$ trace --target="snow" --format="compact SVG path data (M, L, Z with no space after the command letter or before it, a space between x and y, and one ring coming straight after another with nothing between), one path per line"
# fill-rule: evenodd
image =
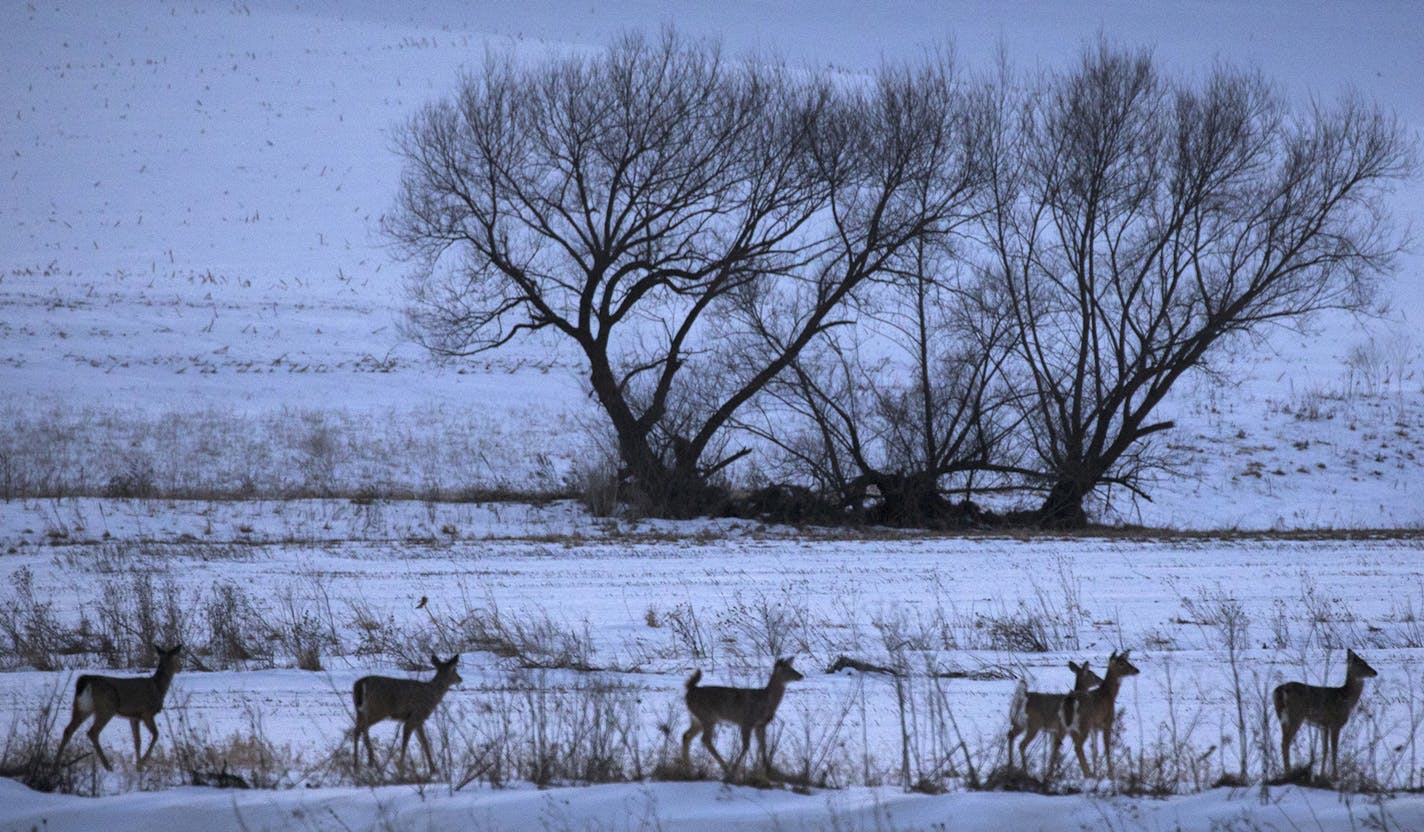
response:
M900 830L950 828L957 830L1078 830L1088 828L1209 830L1255 821L1263 828L1374 828L1417 828L1424 820L1424 799L1413 797L1377 801L1291 788L1275 790L1263 799L1254 791L1217 790L1167 800L1135 801L1114 798L965 793L936 796L910 795L879 789L852 789L804 796L777 790L763 791L704 783L653 783L539 791L527 789L449 793L440 790L387 787L354 793L326 789L279 793L226 792L194 787L105 799L104 829L147 831L167 824L215 831L287 828L332 829L518 830L535 827L576 830L823 830ZM89 829L93 819L85 798L42 795L0 780L0 802L7 807L0 828L20 830L35 825L57 832Z
M966 67L985 70L1000 43L1027 70L1062 66L1100 32L1118 43L1148 45L1169 68L1196 74L1217 60L1254 64L1298 102L1354 89L1424 130L1424 15L1414 3L962 3L738 2L670 8L651 0L516 4L121 0L114 3L0 3L0 450L9 471L95 489L140 465L203 494L249 480L262 493L356 493L369 482L417 496L485 489L566 491L589 463L597 419L568 346L537 337L471 361L437 366L399 334L403 267L378 230L400 175L389 131L493 49L526 60L598 48L621 30L670 23L691 35L720 37L735 56L754 52L836 72L860 72L948 40ZM407 628L479 610L586 634L601 674L638 692L640 742L654 749L693 663L722 683L755 684L769 662L767 635L745 624L758 610L788 613L790 647L809 678L787 694L783 749L845 710L846 758L893 771L900 738L893 685L873 675L821 672L841 652L884 663L893 632L930 639L942 623L958 641L914 648L912 660L981 675L1023 674L1045 688L1068 683L1063 663L1130 646L1142 673L1123 688L1127 746L1147 751L1178 716L1194 748L1231 756L1230 694L1216 634L1183 603L1229 593L1251 616L1251 684L1337 681L1347 643L1379 669L1346 736L1347 755L1361 765L1392 759L1398 783L1413 786L1420 632L1424 356L1424 253L1407 251L1382 318L1321 318L1314 334L1279 332L1228 357L1234 387L1194 378L1165 405L1176 472L1151 485L1152 503L1116 499L1106 518L1161 528L1226 530L1216 537L942 538L866 531L863 539L747 521L643 522L596 520L570 501L540 505L423 501L22 499L0 504L0 605L23 567L68 626L137 574L172 583L195 612L220 583L241 586L273 617L284 590L307 611L329 596L344 646L360 640L351 603ZM860 783L805 795L700 782L559 787L333 787L324 773L302 788L237 794L137 779L119 726L105 736L121 771L101 780L101 799L36 794L0 778L0 829L193 828L851 828L1359 828L1380 811L1401 828L1424 827L1424 801L1414 795L1375 799L1293 788L1206 791L1162 800L963 792L928 797ZM350 682L368 671L403 673L390 656L324 655L325 672L289 670L290 657L177 677L159 754L183 725L216 738L240 735L254 720L307 762L340 744ZM510 683L566 691L580 673L531 670L489 653L469 652L442 719L479 726L489 707L510 704ZM1001 742L1011 678L957 678L944 682L973 747L991 757ZM0 714L16 726L95 659L76 655L57 673L15 666L0 674ZM992 647L979 621L1042 612L1062 626L1045 654ZM658 616L695 611L714 653L695 660ZM1391 199L1401 225L1417 224L1424 183L1416 179ZM1235 536L1235 529L1319 530L1313 538Z
M1378 670L1344 736L1344 766L1386 774L1397 789L1416 783L1419 638L1417 612L1424 609L1420 538L1212 539L815 538L789 529L683 524L591 536L526 535L537 509L502 520L488 516L458 539L307 539L301 531L253 528L254 543L194 542L115 522L105 543L58 539L17 545L6 567L31 570L33 590L65 625L102 620L101 600L144 576L187 611L192 664L210 663L201 615L223 583L239 587L266 621L308 616L331 621L341 647L322 650L323 671L296 671L283 651L211 673L193 667L177 676L160 724L159 761L180 743L220 744L260 734L292 762L277 777L297 791L198 798L202 790L178 793L226 811L239 799L247 822L331 795L344 812L432 812L433 824L491 810L491 828L509 828L546 799L516 780L507 791L476 784L445 800L450 780L438 777L423 789L330 789L346 781L331 761L348 759L351 684L364 673L408 674L389 653L357 654L372 622L388 622L412 639L436 636L428 650L463 650L460 685L431 722L438 756L489 742L524 747L542 695L577 711L581 683L608 684L633 716L629 740L646 761L671 753L683 726L682 682L694 666L712 683L759 685L774 654L792 654L807 679L792 685L772 731L779 767L794 771L811 754L815 772L844 789L814 789L812 798L701 783L562 788L548 792L572 824L641 826L643 816L623 803L653 793L663 827L691 828L788 812L780 828L814 828L842 815L862 828L923 828L928 819L1019 812L1073 828L1105 811L1148 829L1181 806L1187 828L1225 813L1271 818L1252 792L1146 802L952 793L923 803L892 788L866 789L862 771L897 778L900 752L896 685L887 677L826 669L839 654L892 665L900 643L911 669L932 666L960 677L909 682L912 700L944 695L972 754L985 771L1003 762L1003 740L1015 676L1048 691L1070 684L1066 661L1087 659L1101 672L1110 650L1128 646L1141 673L1125 682L1122 695L1124 761L1180 744L1217 772L1231 769L1237 744L1230 679L1218 630L1205 616L1213 598L1237 599L1249 616L1243 653L1251 771L1277 765L1274 734L1256 734L1270 688L1286 679L1338 684L1345 645L1353 645ZM96 665L76 655L59 672L17 668L0 675L0 710L22 726L45 702L65 703L76 673ZM542 646L523 659L439 640L474 619L543 632ZM98 780L103 799L72 802L70 812L138 799L134 789L175 786L171 773L145 780L134 773L122 729L104 737L119 770ZM997 640L994 623L1028 616L1045 623L1048 652L1020 652ZM570 643L594 672L531 667ZM1306 791L1289 810L1319 812L1340 798ZM890 827L873 826L875 806L905 806ZM1395 815L1418 811L1417 797L1388 801ZM119 517L124 507L89 505L96 516ZM921 744L913 752L927 766L937 755ZM1028 755L1035 769L1044 764L1041 742ZM1302 736L1296 752L1309 759L1313 740ZM387 724L375 736L389 744L395 728ZM706 653L691 653L688 626ZM1087 779L1084 788L1107 789L1106 781Z

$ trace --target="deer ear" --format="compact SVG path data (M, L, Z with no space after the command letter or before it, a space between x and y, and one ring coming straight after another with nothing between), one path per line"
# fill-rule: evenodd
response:
M1130 652L1130 650L1125 650L1120 654L1119 658L1123 660L1127 660Z
M1074 663L1073 661L1069 660L1067 664L1070 670L1076 673L1081 671L1082 666Z
M430 656L430 660L433 666L438 668L442 663L436 654L432 653Z
M453 666L457 664L460 658L460 654L454 654L447 662L448 665Z

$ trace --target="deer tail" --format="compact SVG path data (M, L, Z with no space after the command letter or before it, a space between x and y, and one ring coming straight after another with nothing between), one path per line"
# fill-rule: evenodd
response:
M1069 693L1063 699L1059 716L1063 728L1070 733L1077 734L1079 730L1079 719L1081 711L1077 693Z
M702 676L702 673L700 669L695 669L691 675L687 679L685 683L685 689L688 693L697 686Z
M86 675L81 675L76 683L74 703L77 708L83 712L88 713L93 711L93 696L91 688L92 676Z
M1015 689L1011 704L1010 715L1011 724L1016 728L1021 729L1027 726L1028 720L1027 710L1028 692L1026 680L1020 679Z
M1278 720L1284 722L1285 718L1287 703L1287 693L1284 686L1279 686L1273 692L1273 703Z

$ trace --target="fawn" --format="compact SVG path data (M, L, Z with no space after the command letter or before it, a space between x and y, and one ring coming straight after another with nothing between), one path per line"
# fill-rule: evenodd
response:
M1091 670L1087 661L1080 665L1070 661L1067 666L1075 673L1074 689L1066 694L1029 692L1025 680L1019 680L1012 702L1010 716L1011 724L1008 734L1009 765L1012 769L1014 739L1021 731L1026 733L1020 744L1020 756L1023 767L1027 770L1026 749L1039 732L1047 732L1052 744L1049 771L1054 770L1063 737L1077 726L1079 715L1079 696L1104 680Z
M1333 776L1338 776L1338 744L1340 733L1363 692L1363 679L1378 676L1377 671L1351 650L1347 650L1345 683L1341 687L1308 685L1300 682L1287 682L1276 687L1273 692L1274 707L1282 728L1282 751L1285 770L1290 773L1290 749L1292 742L1302 723L1310 723L1321 728L1324 739L1322 754L1322 775L1324 767L1324 754L1330 754Z
M685 700L691 715L691 726L682 737L682 758L685 766L690 766L689 757L690 745L698 733L702 733L704 746L721 765L728 778L738 769L748 751L752 732L756 733L765 775L770 775L770 759L767 753L765 733L767 724L773 719L789 682L801 680L805 677L793 668L791 659L777 658L766 688L738 688L718 686L698 687L702 674L700 669L694 671L685 682ZM730 767L713 745L714 728L721 721L736 723L741 730L742 748Z
M408 744L413 731L417 735L431 772L437 771L423 724L438 705L450 687L463 681L456 668L459 658L458 653L445 662L432 654L430 658L437 674L428 682L380 676L365 676L354 683L352 693L355 711L354 746L353 763L359 765L360 739L365 738L369 763L375 766L375 758L369 731L372 725L388 719L397 720L403 723L402 741L398 767L400 772L404 772Z
M1115 703L1123 677L1137 675L1141 671L1129 662L1129 650L1120 654L1113 652L1110 656L1102 683L1097 687L1078 695L1079 702L1077 725L1069 728L1084 777L1089 777L1092 773L1082 747L1093 732L1101 732L1109 777L1114 775L1111 751L1112 730L1116 714Z
M74 732L92 715L95 719L87 733L99 759L106 769L112 771L112 767L99 742L99 734L115 716L127 717L131 726L137 767L141 768L152 752L159 734L153 717L162 710L164 700L173 678L180 668L179 654L184 647L180 644L168 650L151 645L158 657L157 669L152 676L135 678L82 674L76 683L71 720L64 730L56 759L61 757ZM146 726L151 736L147 751L140 755L140 721Z

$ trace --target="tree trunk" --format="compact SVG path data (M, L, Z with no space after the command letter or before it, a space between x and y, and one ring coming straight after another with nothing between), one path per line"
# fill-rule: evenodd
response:
M643 511L652 516L673 519L687 519L715 512L724 495L721 490L709 484L695 468L690 470L681 466L669 467L660 465L653 469L644 468L640 475L630 472L631 484Z
M601 346L597 349L586 346L585 351L591 366L590 381L596 397L608 416L618 440L621 468L618 480L627 487L624 500L649 516L684 519L714 510L722 494L708 484L698 466L698 455L689 442L679 439L674 461L670 466L650 442L650 430L632 411Z
M620 442L624 465L619 478L628 486L628 501L644 514L671 519L685 519L715 512L725 496L722 490L708 483L695 461L679 460L671 465L666 464L645 442L637 441L637 437L629 437Z
M880 491L880 501L871 514L872 523L904 527L924 527L930 525L943 514L944 503L931 476L894 474L879 477L876 483Z
M1038 511L1038 524L1045 528L1072 529L1080 529L1087 526L1087 519L1083 507L1083 502L1090 489L1077 482L1069 480L1061 480L1056 482Z
M956 529L973 527L983 521L983 516L978 507L968 500L955 504L940 492L937 476L926 471L910 474L868 474L858 479L862 486L872 484L879 490L879 501L865 516L868 521L875 524L911 528Z

